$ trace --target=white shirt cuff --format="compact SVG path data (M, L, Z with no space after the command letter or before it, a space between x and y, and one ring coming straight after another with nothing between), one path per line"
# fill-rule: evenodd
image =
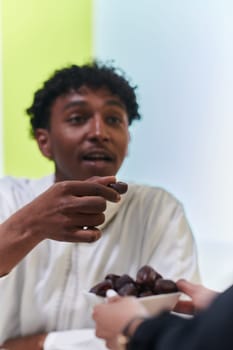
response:
M95 336L95 329L80 329L78 330L73 330L58 332L53 332L49 333L45 340L44 346L44 350L106 350L105 342Z

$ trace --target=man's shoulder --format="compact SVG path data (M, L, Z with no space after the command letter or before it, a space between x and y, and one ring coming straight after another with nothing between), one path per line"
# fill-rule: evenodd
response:
M163 188L158 186L146 185L142 184L130 183L129 186L129 195L130 195L135 198L137 197L146 199L151 200L155 199L159 201L167 201L176 203L180 203L176 197L170 192L167 190Z
M30 179L23 178L19 178L11 176L6 176L0 179L0 188L3 189L16 189L25 188L29 185Z
M43 192L47 190L53 183L54 176L46 176L40 179L21 178L10 176L6 176L0 179L0 200L2 204L2 201L10 203L14 204L19 207L23 205L32 200Z
M21 192L25 194L26 196L26 193L33 193L36 195L45 190L53 183L53 176L48 176L38 179L33 179L20 177L6 176L0 179L0 193L4 194L5 193L7 194L12 193L16 194Z
M0 213L0 222L4 221L7 218L20 208L36 198L40 194L52 185L52 177L47 177L40 179L34 179L20 178L9 176L0 179L0 204L1 208Z

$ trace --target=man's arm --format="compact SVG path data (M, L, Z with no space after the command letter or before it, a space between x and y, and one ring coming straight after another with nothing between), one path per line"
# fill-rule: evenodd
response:
M47 335L45 334L37 334L39 335L35 335L18 338L12 339L5 342L4 343L0 348L0 349L3 348L9 350L26 350L24 349L32 350L30 349L37 350L43 350L44 348L44 342Z
M56 183L38 197L15 213L0 225L0 276L5 275L40 242L45 239L51 239L59 241L76 242L93 242L100 238L101 232L95 227L104 222L104 212L107 200L114 202L119 201L120 197L119 193L106 185L116 181L114 176L102 178L96 178L89 181L69 181Z

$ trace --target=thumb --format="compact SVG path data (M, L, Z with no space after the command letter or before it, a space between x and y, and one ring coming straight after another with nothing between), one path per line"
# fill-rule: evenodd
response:
M193 297L193 296L197 290L200 286L187 281L188 280L181 279L176 282L176 284L179 290L180 291L186 294L191 297Z
M119 296L115 296L111 297L107 299L107 303L113 303L118 301L122 298Z

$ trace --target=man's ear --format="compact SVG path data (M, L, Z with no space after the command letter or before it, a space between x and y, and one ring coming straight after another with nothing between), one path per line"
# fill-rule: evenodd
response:
M35 138L37 142L39 148L41 152L45 157L49 159L53 159L53 155L52 153L50 141L50 137L49 133L47 129L39 128L35 130Z

